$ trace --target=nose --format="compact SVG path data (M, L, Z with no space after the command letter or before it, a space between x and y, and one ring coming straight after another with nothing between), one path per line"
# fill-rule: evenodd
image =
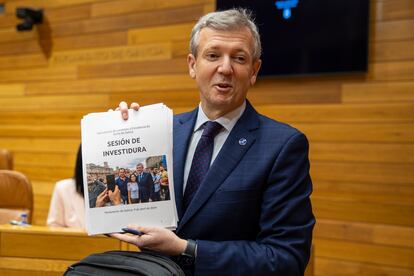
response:
M229 57L223 57L222 61L218 68L218 72L222 74L227 75L232 74L233 70L231 60Z

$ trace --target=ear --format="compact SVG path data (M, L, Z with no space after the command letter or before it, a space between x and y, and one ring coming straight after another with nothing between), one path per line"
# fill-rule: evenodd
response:
M260 69L262 63L261 59L259 59L255 61L253 65L253 70L252 75L250 79L250 84L252 87L255 83L256 82L258 73Z
M196 71L195 64L196 66L196 61L195 57L191 54L190 53L187 57L187 61L189 70L189 74L192 79L195 79L196 75Z

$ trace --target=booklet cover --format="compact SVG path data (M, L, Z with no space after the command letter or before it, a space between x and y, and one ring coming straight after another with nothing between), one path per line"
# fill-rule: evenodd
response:
M136 224L146 226L155 226L175 229L177 224L177 214L174 194L172 156L172 124L173 117L172 110L162 104L157 104L141 107L138 112L129 109L129 119L126 121L122 119L119 111L87 114L81 121L83 174L85 194L85 211L86 229L89 235L118 232L129 224Z

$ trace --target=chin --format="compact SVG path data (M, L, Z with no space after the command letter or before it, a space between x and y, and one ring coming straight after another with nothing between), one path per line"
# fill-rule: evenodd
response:
M212 99L211 103L213 103L215 105L219 106L234 105L234 104L231 98L227 97L218 96L213 99Z

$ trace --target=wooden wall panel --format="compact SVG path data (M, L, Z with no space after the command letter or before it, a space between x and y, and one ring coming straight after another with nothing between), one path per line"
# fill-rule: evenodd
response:
M53 153L39 152L35 153L15 151L13 155L14 159L16 160L15 165L20 167L29 166L42 166L51 168L58 167L72 169L76 159L76 155L73 153Z
M311 171L313 179L316 181L324 180L322 181L345 181L371 183L396 183L410 185L414 184L412 180L414 176L414 170L412 170L413 164L408 163L387 163L355 162L318 162L316 161L312 163Z
M76 138L80 137L80 125L73 125L69 126L65 125L55 125L41 126L37 125L29 127L26 125L2 125L0 128L0 137L36 137L40 138L47 137L47 138L51 137L72 138Z
M24 166L14 166L14 169L23 173L23 174L30 175L35 179L43 181L53 181L60 178L64 179L65 178L69 178L73 176L73 169L71 168L66 168L54 167L52 170L48 167L43 167L45 166L40 167L30 166L32 167Z
M22 110L16 111L0 111L0 124L11 124L11 125L15 124L44 125L46 126L50 124L71 125L78 125L83 115L87 113L91 109L88 108L82 111L82 109L78 110L61 110L49 111L45 110L35 111Z
M330 275L345 276L353 275L376 276L380 275L385 276L412 276L413 274L412 269L402 269L398 267L393 266L389 266L368 264L363 262L357 262L343 261L340 259L329 258L321 257L317 257L315 263L315 275L318 276Z
M403 204L384 204L372 202L366 202L362 199L361 201L336 198L320 198L315 195L312 199L316 216L320 219L329 219L333 217L338 220L355 222L362 221L377 224L390 224L409 227L414 227L414 220L411 214L414 212L414 206Z
M374 123L366 124L360 123L338 124L330 123L322 124L324 123L316 124L296 124L291 124L304 132L312 142L322 142L320 141L329 142L335 141L348 142L379 142L390 143L394 142L409 143L414 140L414 124L410 123Z
M377 162L380 160L381 163L410 163L414 165L414 144L386 143L361 143L351 142L345 143L313 142L310 151L310 156L312 161L343 162Z
M50 61L50 66L66 66L81 65L96 64L129 61L154 60L163 59L167 59L171 57L170 43L158 43L156 44L150 44L130 46L122 46L105 48L69 51L62 51L52 54Z
M93 48L125 45L127 42L127 32L119 31L115 32L98 33L83 35L70 36L64 37L52 38L51 44L52 44L54 51L72 50L76 49Z
M344 104L340 105L332 104L294 105L262 105L257 107L257 110L267 116L291 123L375 123L408 122L406 123L414 122L414 115L412 111L414 107L414 103L390 103L386 104L382 103L376 104L371 103L367 104ZM357 93L353 87L349 92ZM361 89L362 94L365 90ZM263 96L263 101L266 99Z
M69 8L73 6L81 4L99 2L103 0L55 0L51 1L47 0L10 0L8 1L4 1L6 4L6 12L9 13L14 13L14 12L17 7L24 6L30 6L36 8Z
M23 98L24 100L24 108L27 110L42 110L47 109L51 110L70 109L80 109L85 110L85 108L89 108L89 110L93 110L98 111L103 110L107 110L107 108L101 108L107 105L108 99L108 95L71 95L55 96L60 93L58 88L55 95L49 96L34 96L16 97L0 98L0 106L2 106L2 111L12 111L21 110L23 107Z
M86 20L52 24L51 27L55 36L63 36L99 32L103 32L119 30L125 30L132 28L159 25L165 25L192 21L198 18L203 11L203 6L194 5L187 7L165 10L146 12L141 12L138 17L137 14L128 14L116 16L111 16L99 18L95 18Z
M381 82L349 83L342 85L342 101L345 103L352 103L350 102L358 103L365 102L369 104L377 102L384 102L388 103L393 102L414 102L414 82L410 81L400 82L386 81L388 82Z
M0 56L0 70L8 68L13 69L21 68L38 67L43 67L47 65L47 60L43 55L39 54L34 54L36 55L30 55L8 56Z
M412 238L414 234L414 229L410 227L403 227L399 226L375 224L361 223L354 223L350 222L346 223L336 221L320 219L316 225L314 234L316 238L331 239L337 239L357 242L370 243L381 245L399 246L403 247L412 248L414 247L414 242Z
M374 43L374 46L372 50L373 60L378 62L385 61L395 61L414 60L414 40L408 40L406 41L386 41L378 42Z
M15 30L15 26L12 27L3 29L0 33L0 43L10 42L17 41L22 41L38 39L39 36L37 32L20 32L20 33Z
M152 42L156 42L175 41L180 40L185 41L188 47L189 35L194 24L192 21L191 23L170 25L165 26L151 27L135 29L128 31L128 44L140 44Z
M49 23L53 23L67 21L73 21L78 20L87 19L90 17L91 11L91 5L87 4L73 5L72 3L72 5L64 7L58 8L46 8L45 11L45 15L47 15L47 20ZM55 1L48 1L51 2L57 2Z
M376 41L382 41L395 40L393 41L412 39L414 38L413 30L414 26L414 20L412 17L411 19L401 20L384 21L376 22L374 26L373 39ZM392 2L389 0L385 1L388 2Z
M13 0L5 0L7 14L0 16L0 146L13 151L15 168L27 174L32 182L35 195L34 224L45 224L51 194L56 180L72 176L76 153L80 140L80 120L86 113L103 111L116 107L121 100L138 102L143 105L162 101L174 109L174 113L192 110L199 103L199 94L193 80L188 77L186 60L190 32L195 21L203 14L214 9L213 0ZM269 117L291 124L306 134L310 143L311 172L314 185L312 200L317 222L314 233L315 263L315 275L414 275L414 39L414 2L410 0L371 0L369 66L367 74L260 79L247 96L258 111ZM26 33L16 33L15 7L24 5L44 8L46 23ZM14 272L11 266L7 273Z
M14 26L20 21L15 15L14 11L13 10L13 14L4 14L1 16L0 17L0 28L4 29L9 28Z
M319 252L316 252L316 257L323 257L328 258L328 257L350 261L363 262L372 264L394 266L409 269L414 269L414 249L410 248L398 248L390 246L383 246L360 243L355 243L339 241L316 239L315 243L319 245Z
M23 96L25 91L25 85L23 84L0 84L0 98L4 97Z
M376 9L372 9L375 13L375 19L378 21L386 21L402 19L410 18L414 18L414 2L410 0L395 0L391 1L378 1L376 4Z
M371 65L371 73L369 74L369 78L376 81L401 81L403 80L408 81L414 79L414 61L402 61L400 62L389 62L375 63Z
M109 1L98 3L94 3L92 6L92 17L101 17L122 14L133 13L147 11L153 11L171 8L183 7L190 6L198 4L208 3L208 0L154 0L150 1L142 0L123 0L119 1Z
M187 56L189 52L189 44L187 40L176 40L172 41L174 42L172 46L172 54L174 58L176 58L178 57L186 59Z
M336 180L320 180L316 182L318 184L314 186L315 194L323 198L328 198L348 200L350 201L354 200L378 203L395 204L402 204L409 205L413 203L414 193L414 186L411 184L400 184L392 182L390 183L370 183L358 181L353 182L334 179Z
M45 19L48 23L52 23L68 21L79 20L86 19L90 17L91 10L91 6L87 4L83 5L74 5L72 4L69 6L58 8L47 8L42 5L42 7L44 10ZM6 12L11 13L0 17L0 27L5 29L7 27L11 29L15 30L15 26L20 22L20 19L17 19L15 15L15 11L17 7L25 7L24 5L20 5L16 1L13 6L11 5L6 6ZM37 32L28 32L23 34L22 33L18 34L23 37L25 34L26 36L33 35L37 35ZM33 4L28 4L27 6L36 8ZM57 1L47 1L51 4Z
M154 91L132 92L127 95L117 94L112 95L110 101L112 106L118 106L119 102L123 100L130 102L138 102L144 105L150 104L156 102L163 102L170 107L175 109L180 107L187 111L191 110L197 106L199 102L199 93L195 89L191 90L181 89L183 90Z
M14 152L16 151L29 152L34 154L47 152L58 153L76 153L79 146L79 139L54 139L48 138L42 139L20 138L7 138L1 137L0 142L0 147L9 149ZM36 181L36 178L32 179Z
M272 103L292 104L331 103L339 103L341 98L340 83L338 82L331 82L329 81L322 84L318 84L313 82L304 81L300 83L280 83L276 88L267 80L259 80L256 86L252 88L247 97L252 101L252 103L260 106L264 105L268 105Z
M181 58L177 58L173 59L151 60L146 61L128 62L104 64L79 66L78 71L78 75L80 79L99 78L117 77L139 75L169 74L176 74L181 73L186 74L188 71L188 66L185 60Z
M11 70L0 70L0 82L6 82L10 83L21 82L46 81L55 80L72 80L76 79L77 75L77 67L61 67L59 68L23 69Z
M28 84L26 91L28 95L60 94L68 94L111 93L109 92L123 93L131 91L147 91L160 90L183 89L194 89L196 84L185 74L181 74L179 75L159 75L132 77L114 78L96 79L92 79L63 82L65 81L56 82L32 83Z
M42 53L41 47L39 43L39 41L30 40L28 41L24 41L1 43L0 46L0 58L2 58L2 55L9 55L7 56L24 53L25 54L38 54Z

